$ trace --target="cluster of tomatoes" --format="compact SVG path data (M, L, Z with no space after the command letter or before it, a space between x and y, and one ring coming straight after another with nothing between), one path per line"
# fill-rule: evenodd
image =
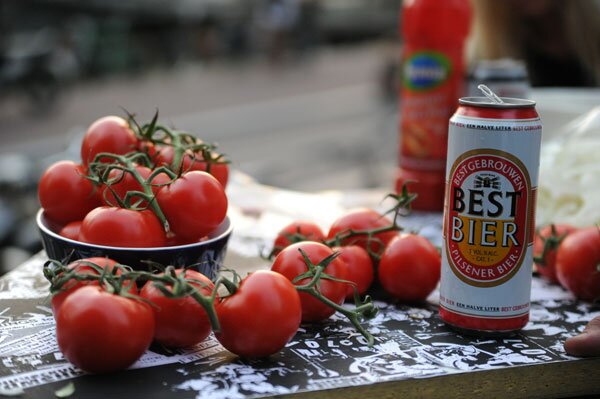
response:
M299 257L297 250L301 249L308 253L311 261L315 262L335 252L340 255L327 267L326 272L339 280L349 281L350 285L326 281L321 282L321 288L332 301L340 303L357 295L365 295L376 280L392 297L405 302L416 302L425 300L438 284L440 278L441 258L438 249L424 237L417 234L400 233L394 221L372 209L362 208L350 211L336 219L330 227L327 236L316 223L305 221L296 221L283 228L275 239L274 246L275 260L272 268L292 279L299 271L287 265L291 260ZM303 241L290 246L291 241ZM310 321L313 316L309 314L305 318Z
M190 347L206 339L212 330L225 348L238 355L249 357L264 357L279 351L295 334L300 324L300 300L294 285L282 275L268 270L254 272L237 284L227 279L219 279L215 283L195 270L170 268L158 273L134 271L107 258L89 258L76 261L66 266L48 263L44 272L52 284L52 306L55 319L57 340L60 350L69 361L85 371L96 373L111 372L127 368L140 358L153 342L171 348ZM224 282L230 295L217 295L219 288Z
M115 116L102 117L90 125L84 136L81 147L81 163L64 160L49 166L41 177L38 188L38 197L46 217L57 232L65 237L92 244L125 247L157 247L184 244L200 241L223 221L226 215L228 203L225 191L228 175L228 165L213 147L188 134L157 125L155 120L140 127L132 117L128 120Z
M371 209L359 209L342 216L331 227L327 237L313 223L301 221L294 222L282 230L276 240L271 270L256 271L241 279L230 280L222 276L213 282L197 271L169 267L158 273L134 270L107 258L91 258L76 261L66 266L51 261L45 266L45 275L51 281L52 307L55 315L58 345L67 359L84 370L97 373L123 369L134 363L153 342L171 348L190 347L202 341L213 331L217 340L228 350L243 357L265 357L280 351L293 337L302 323L317 322L327 319L337 311L343 315L372 343L374 338L360 323L376 314L376 308L366 293L373 281L376 267L382 286L396 297L408 301L422 300L436 287L440 272L440 259L437 249L424 238L413 234L399 234L397 224ZM355 307L342 303L348 298L355 298Z
M274 269L252 272L238 283L221 277L214 283L196 270L168 268L164 272L154 273L132 270L107 258L90 258L79 260L65 266L51 262L46 265L45 274L52 284L52 306L55 319L58 346L68 360L85 371L96 373L111 372L127 368L140 358L153 342L171 348L190 347L204 340L213 330L217 340L229 351L240 356L254 358L265 357L280 351L295 335L302 321L316 321L325 319L338 310L349 316L351 320L363 333L368 334L359 324L359 317L375 315L373 303L364 303L360 311L336 306L326 296L333 285L339 284L345 293L345 283L329 281L323 269L327 268L328 259L313 266L301 257L278 262L278 268L284 275ZM294 280L302 275L307 276L309 284ZM311 267L320 268L321 272L307 273ZM225 285L227 294L218 289Z
M540 228L536 234L533 250L535 267L542 277L553 283L558 283L577 297L584 300L597 300L600 296L600 227L594 226L579 228L566 224L552 224Z
M374 316L376 309L366 294L376 277L389 293L400 300L417 301L425 299L438 283L440 272L440 257L436 248L422 236L399 233L397 223L370 209L359 209L344 215L334 222L326 236L315 223L295 221L280 232L275 242L271 270L252 273L240 281L220 278L214 283L195 270L170 268L158 273L136 271L107 258L94 258L77 261L48 273L53 292L52 305L56 319L58 344L67 359L84 370L92 372L106 372L126 368L138 359L152 342L169 347L189 347L205 339L212 331L225 348L240 356L263 357L279 352L294 335L302 322L317 322L328 318L337 311L349 318L356 328L372 342L373 338L360 324L361 319ZM40 179L38 193L46 218L61 235L81 242L120 247L159 247L200 241L223 221L227 212L226 186L228 175L228 165L213 147L190 135L158 125L155 118L141 127L133 118L109 116L93 122L85 133L81 148L81 163L61 161L50 166ZM354 299L355 307L341 306L346 299ZM216 295L222 285L229 294Z

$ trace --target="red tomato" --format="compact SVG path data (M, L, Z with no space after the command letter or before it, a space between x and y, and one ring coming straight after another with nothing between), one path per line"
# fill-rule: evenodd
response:
M91 211L83 220L79 236L79 241L100 245L120 247L135 247L140 248L165 246L166 242L166 237L164 229L159 220L152 211L148 210L139 211L114 207L101 206Z
M378 270L378 277L384 289L390 294L399 300L411 302L425 300L429 294L433 291L439 282L441 269L441 258L435 246L424 237L413 234L403 234L389 243L381 258Z
M205 310L197 301L190 296L179 298L168 298L158 289L152 281L148 281L141 290L140 296L154 304L153 310L156 323L155 327L154 340L159 343L168 347L178 348L191 346L204 340L211 333L211 325ZM178 269L175 273L180 276L183 272L186 279L192 279L200 281L199 283L191 283L202 295L207 296L211 295L215 285L205 276L201 273L193 270L186 270ZM173 286L167 286L168 290L172 292Z
M337 219L331 226L327 236L328 241L332 239L337 235L343 235L351 230L358 231L371 230L388 226L393 223L387 218L372 209L362 208L351 211ZM369 247L372 252L381 254L389 242L398 235L398 231L390 231L376 234L371 242ZM345 239L341 241L341 245L358 245L366 249L368 244L368 237L365 233Z
M347 280L355 283L359 295L364 295L370 287L374 279L374 267L368 252L363 248L353 244L352 246L338 247L332 249L340 253L339 258L347 265ZM347 299L354 299L354 289L355 287L349 284L347 287L346 296Z
M271 270L284 275L288 280L292 281L298 276L306 272L308 268L299 250L302 249L306 254L310 260L315 265L333 253L332 249L323 244L314 242L305 241L288 246L277 255L272 266ZM302 306L302 321L307 322L324 320L335 313L335 309L331 308L308 293L301 292L299 293ZM321 279L319 287L321 294L337 304L341 304L345 299L347 288L347 284L333 281L325 279ZM345 263L340 259L336 257L325 269L325 273L334 277L342 280L347 278L347 268ZM294 284L303 285L309 282L309 279L303 279Z
M128 367L141 357L152 341L154 330L154 319L152 311L149 305L140 301L123 297L106 292L99 287L88 286L79 289L66 298L56 318L56 333L59 349L70 362L85 371L93 373L101 373L117 371Z
M126 120L117 116L107 116L99 119L92 123L85 134L83 138L81 149L81 157L83 164L87 165L92 162L98 153L105 152L119 155L123 155L131 152L137 150L138 140ZM101 159L102 162L113 162L109 159Z
M227 163L211 163L209 172L207 171L208 165L204 159L203 154L199 152L195 153L189 150L185 152L183 159L183 167L179 166L173 167L174 148L171 146L160 146L158 153L158 165L164 165L170 167L178 174L180 168L185 172L194 170L208 172L220 182L224 188L228 183L229 167ZM213 159L216 155L212 154Z
M103 185L101 189L101 196L103 204L109 206L118 206L119 203L114 194L121 200L125 199L127 192L132 191L139 191L144 192L143 188L130 172L117 169L112 169L108 176L110 185ZM162 173L154 177L150 183L153 184L152 190L155 195L163 185L168 184L171 180L166 174ZM146 167L138 165L134 167L145 181L152 175L152 170ZM147 201L142 201L139 206L142 207L147 206ZM135 203L141 197L133 197L131 203Z
M151 161L154 163L158 162L157 161L159 152L158 151L156 146L153 142L146 139L141 139L143 140L139 140L137 146L137 150L140 152L146 153Z
M98 275L98 272L85 262L93 263L102 268L107 268L111 271L117 262L109 258L97 257L93 257L75 261L66 266L70 269L74 269L81 274L87 274ZM77 281L74 279L67 282L62 286L60 291L53 295L51 302L52 309L55 317L65 299L76 290L87 285L99 285L98 281ZM137 288L132 285L133 293L137 293ZM121 274L120 270L116 270L117 275Z
M183 241L197 240L213 231L226 217L228 202L223 186L212 176L204 172L193 171L185 173L171 184L160 189L156 197L159 205L166 217L173 232Z
M79 221L74 221L69 223L62 227L60 231L59 230L59 235L60 235L66 238L74 240L78 240L80 230L82 222L81 220L77 220Z
M226 349L235 354L245 357L265 357L280 351L293 337L300 325L302 312L299 296L293 284L280 274L269 271L261 270L250 274L243 280L235 294L225 298L216 306L221 329L215 336Z
M84 177L87 174L82 166L71 161L59 161L48 168L41 177L38 187L38 194L40 203L47 217L53 221L58 223L63 224L78 220L82 220L87 213L99 205L97 194L93 183Z
M229 174L229 165L225 163L211 163L209 172L207 162L195 160L193 165L192 170L196 170L208 172L218 180L224 188L227 186Z
M533 251L534 263L538 272L549 281L554 283L558 283L555 266L557 249L564 238L569 234L578 229L568 224L558 224L556 225L550 225L542 227L536 234L534 242Z
M166 246L175 246L184 245L188 243L183 242L180 240L179 240L177 236L173 234L169 235L168 234L166 241Z
M600 264L600 228L596 226L592 226L578 230L569 234L562 242L559 247L556 258L556 271L559 282L565 288L569 290L576 296L581 299L588 300L593 300L600 297L600 270L598 269Z
M295 238L294 236L303 237L302 241L314 241L319 242L325 239L325 236L321 228L315 223L308 221L298 220L300 221L295 221L289 224L280 230L274 241L273 248L273 253L274 255L278 254L281 250L295 242L290 241L290 237Z

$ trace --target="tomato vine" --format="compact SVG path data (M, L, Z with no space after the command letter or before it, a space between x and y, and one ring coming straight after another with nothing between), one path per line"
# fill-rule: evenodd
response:
M52 295L62 292L70 281L85 282L97 282L104 291L155 306L153 303L138 295L131 293L131 287L137 284L144 284L151 283L166 297L172 299L190 297L200 304L207 314L213 331L217 333L222 331L215 306L224 297L218 298L218 293L222 285L231 296L236 294L241 281L240 277L234 271L232 280L220 274L212 289L210 295L203 293L201 288L206 286L205 282L192 278L186 277L184 273L176 273L176 269L172 266L167 266L161 274L148 271L134 270L129 266L116 263L113 268L104 268L93 262L84 260L78 261L81 265L90 267L94 272L81 272L75 268L71 268L53 259L45 263L43 271L45 277L50 283L50 291ZM369 296L361 300L357 295L354 309L336 304L320 293L319 288L321 280L330 280L351 284L347 281L334 278L325 272L326 267L339 253L335 253L314 265L302 250L301 252L309 270L296 280L310 278L309 283L294 286L298 292L305 292L344 315L352 324L368 341L371 346L374 341L373 336L360 324L360 320L374 317L378 311ZM154 267L159 266L153 263Z

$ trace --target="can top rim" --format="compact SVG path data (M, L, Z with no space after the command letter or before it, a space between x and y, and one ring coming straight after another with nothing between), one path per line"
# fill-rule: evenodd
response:
M489 98L485 97L464 97L459 99L459 104L463 105L467 105L480 107L499 108L524 108L533 107L536 105L536 101L525 99L520 99L508 97L499 97L504 103L496 103L492 102Z

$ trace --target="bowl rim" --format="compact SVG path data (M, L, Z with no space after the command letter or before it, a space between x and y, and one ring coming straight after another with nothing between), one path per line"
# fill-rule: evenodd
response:
M174 246L152 247L120 247L101 245L83 242L64 237L53 231L44 223L46 217L43 208L40 208L36 215L36 223L39 229L45 234L55 239L76 245L80 245L101 250L142 252L172 250L181 250L195 248L213 243L231 235L233 228L231 221L227 214L225 218L215 230L223 229L223 232L213 237L211 237L207 240L194 243Z

